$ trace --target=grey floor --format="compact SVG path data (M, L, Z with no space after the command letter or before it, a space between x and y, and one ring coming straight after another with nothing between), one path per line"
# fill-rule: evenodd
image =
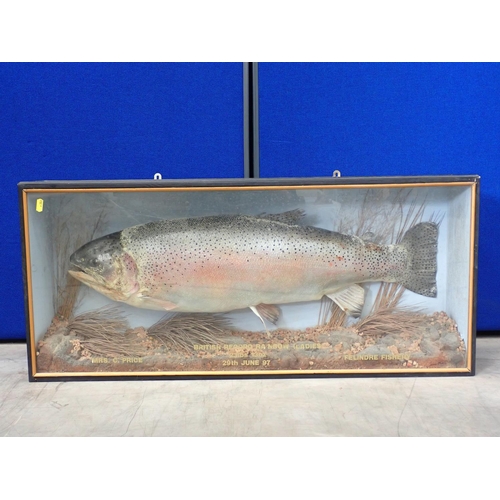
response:
M477 372L475 377L437 377L293 379L158 381L69 382L29 383L27 376L26 346L22 344L0 344L0 436L500 436L500 336L484 336L477 339Z

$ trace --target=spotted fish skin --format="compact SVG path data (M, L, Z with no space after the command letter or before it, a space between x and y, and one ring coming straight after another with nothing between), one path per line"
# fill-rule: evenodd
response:
M71 255L71 274L110 298L143 308L187 312L224 312L266 304L281 304L317 300L326 295L331 296L355 284L377 281L398 282L414 292L428 296L436 296L437 225L429 222L418 224L409 230L399 245L377 245L357 237L314 227L283 222L276 216L261 216L227 215L158 221L128 228L88 243Z

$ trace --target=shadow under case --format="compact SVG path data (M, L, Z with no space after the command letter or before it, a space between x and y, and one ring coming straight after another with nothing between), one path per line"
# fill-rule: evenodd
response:
M29 375L31 381L133 378L214 378L259 376L474 375L475 321L479 177L475 176L445 176L441 177L336 178L230 180L37 182L19 183L24 265Z

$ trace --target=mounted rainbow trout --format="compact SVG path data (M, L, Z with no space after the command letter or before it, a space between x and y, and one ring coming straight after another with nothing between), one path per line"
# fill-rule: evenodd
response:
M399 283L415 293L430 297L437 296L436 282L438 225L430 222L419 223L407 231L399 245L378 245L354 236L298 224L303 214L299 209L281 214L256 216L234 215L210 216L152 222L128 228L89 242L70 256L70 274L111 299L142 308L168 311L217 313L249 308L264 322L264 318L275 324L280 314L277 304L317 300L326 295L351 316L359 317L364 303L364 290L360 283L381 281Z

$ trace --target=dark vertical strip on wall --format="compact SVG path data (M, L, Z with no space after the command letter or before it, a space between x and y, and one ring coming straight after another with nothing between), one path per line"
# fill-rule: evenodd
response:
M244 63L244 69L243 73L244 79L244 139L245 161L245 177L250 178L256 178L260 177L259 170L259 127L258 104L258 63Z

